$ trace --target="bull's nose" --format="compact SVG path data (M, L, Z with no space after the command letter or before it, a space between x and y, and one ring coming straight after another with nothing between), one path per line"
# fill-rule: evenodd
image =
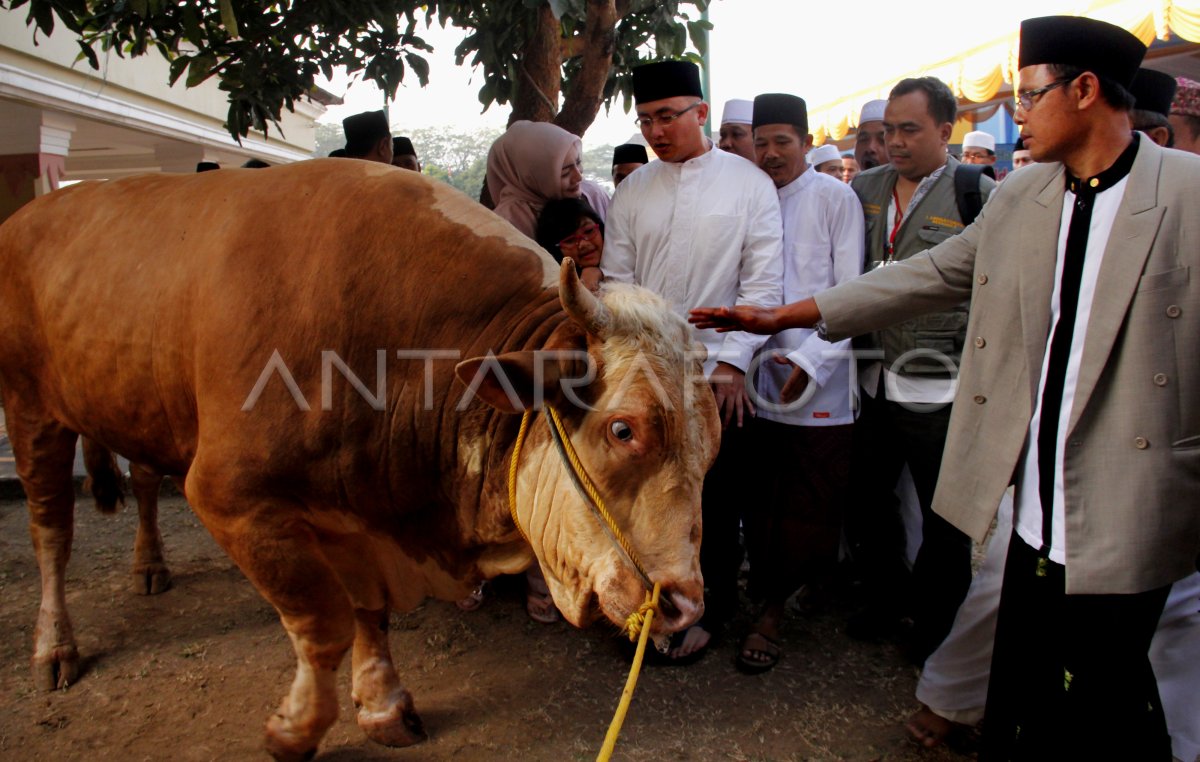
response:
M673 632L684 629L699 620L704 608L702 583L668 583L660 590L659 607L662 630Z

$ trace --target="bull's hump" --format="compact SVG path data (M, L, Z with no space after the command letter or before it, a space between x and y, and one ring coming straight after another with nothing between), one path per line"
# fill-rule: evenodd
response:
M533 242L500 216L493 213L481 214L481 205L451 187L434 182L434 208L451 222L467 226L478 235L486 237L499 237L511 246L527 250L538 256L543 268L542 288L558 285L559 266L545 249Z

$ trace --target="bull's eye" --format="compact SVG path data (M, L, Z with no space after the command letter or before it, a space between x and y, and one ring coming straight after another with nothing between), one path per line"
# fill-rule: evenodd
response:
M628 441L633 437L633 432L630 426L625 421L619 420L614 420L610 426L610 430L615 437L622 441Z

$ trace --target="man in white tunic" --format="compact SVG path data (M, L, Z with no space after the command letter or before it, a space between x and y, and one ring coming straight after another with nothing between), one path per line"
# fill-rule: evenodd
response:
M746 486L743 522L750 565L752 595L765 600L764 610L742 642L736 663L741 671L753 674L772 668L781 656L779 641L785 602L801 585L815 580L836 565L852 447L850 340L829 344L809 329L789 329L771 337L756 358L757 417L751 422L747 449L757 477ZM792 94L764 94L755 98L753 128L757 162L776 185L782 213L784 257L783 300L794 301L857 277L863 268L865 239L862 206L850 186L810 166L805 156L812 143L805 102ZM793 367L801 370L790 390L803 395L791 405L776 404ZM773 359L786 355L786 365Z
M669 61L639 66L632 73L639 128L658 158L628 177L617 190L608 216L602 268L608 279L639 284L661 294L681 316L698 303L771 306L781 303L781 224L778 201L772 182L752 163L716 148L702 131L710 110L703 99L698 68L689 62ZM715 330L695 330L692 336L708 350L704 370L710 379L726 431L721 454L705 482L701 565L708 588L705 620L676 639L669 656L677 660L701 655L712 633L734 613L737 601L737 575L741 560L738 533L740 481L746 476L731 460L738 447L730 444L753 411L746 391L745 372L764 338L741 333L718 334Z

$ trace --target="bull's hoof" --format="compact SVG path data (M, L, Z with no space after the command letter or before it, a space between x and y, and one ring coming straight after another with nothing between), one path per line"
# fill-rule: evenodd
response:
M268 721L265 742L265 748L272 758L281 762L306 762L315 756L317 748L297 738L285 729L287 722L281 715L276 714Z
M298 752L286 746L275 739L268 735L266 739L266 750L272 758L281 762L307 762L315 756L316 752L316 748L312 748L302 752Z
M163 564L153 564L139 569L135 568L132 575L134 592L139 595L156 595L167 591L172 585L172 579L168 568Z
M77 649L74 645L58 647L45 656L34 656L32 660L32 675L36 690L45 692L66 688L75 682L78 676L79 668L79 658Z
M357 717L358 724L369 739L382 745L393 747L400 747L414 745L427 739L420 717L412 707L411 698L406 702L397 702L384 712L372 712L360 707Z

